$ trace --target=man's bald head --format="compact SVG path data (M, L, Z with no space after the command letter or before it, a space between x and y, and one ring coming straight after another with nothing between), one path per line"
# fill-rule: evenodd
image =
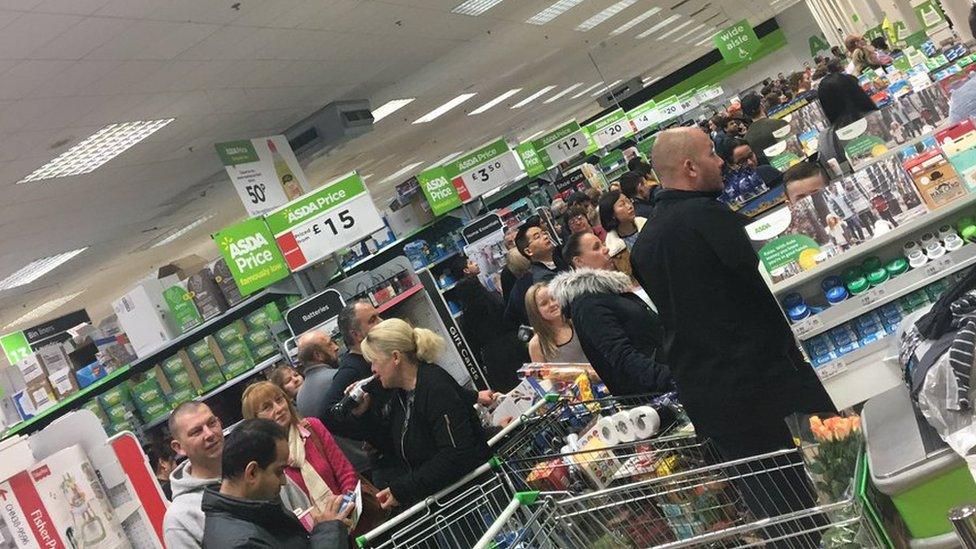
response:
M694 127L682 127L667 130L659 134L652 149L652 164L660 179L661 183L665 188L683 190L706 191L719 191L723 189L721 172L722 160L715 154L714 145L708 135Z
M302 335L297 339L298 349L298 359L303 365L316 364L321 364L336 365L338 358L338 347L329 336L324 333L317 330L313 330Z

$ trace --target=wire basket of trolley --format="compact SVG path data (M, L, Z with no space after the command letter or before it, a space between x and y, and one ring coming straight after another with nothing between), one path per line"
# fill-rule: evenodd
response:
M854 499L818 505L817 495L808 480L799 450L777 451L753 457L702 466L578 495L561 492L519 492L509 503L496 521L473 547L592 548L649 547L675 548L694 547L740 547L827 548L884 547L862 510L859 500Z

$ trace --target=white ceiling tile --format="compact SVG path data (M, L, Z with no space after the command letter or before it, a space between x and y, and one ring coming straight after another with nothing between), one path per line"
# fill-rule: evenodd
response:
M37 86L48 80L61 71L65 70L71 65L70 61L33 60L21 62L5 71L0 79L0 99L18 99L26 96Z
M133 86L130 91L134 93L152 93L172 91L189 91L198 89L197 84L187 79L185 75L207 64L203 61L168 61L156 71Z
M156 0L110 0L106 4L97 11L95 15L137 19L146 18L155 10L159 8L159 2Z
M71 62L66 68L57 72L30 91L29 95L33 97L59 97L80 94L90 94L95 93L90 88L93 83L97 82L120 65L120 61L96 61L79 60Z
M128 93L132 88L150 77L166 65L166 61L158 60L132 60L119 62L111 61L117 64L100 78L86 85L85 93L92 94L105 94Z
M33 11L55 13L83 15L90 15L107 4L110 0L44 0L33 8Z
M127 20L115 18L88 17L83 20L32 53L32 57L44 59L80 59L101 45L120 34L133 23Z
M0 59L18 59L28 57L37 49L81 21L82 17L70 15L34 13L26 13L3 28L0 34Z
M171 59L198 43L217 30L218 26L207 24L146 21L139 21L131 26L123 33L91 52L87 57L91 59Z
M250 59L252 53L263 40L260 36L261 29L250 27L224 26L219 29L198 43L189 48L180 54L181 59L215 60L228 59Z

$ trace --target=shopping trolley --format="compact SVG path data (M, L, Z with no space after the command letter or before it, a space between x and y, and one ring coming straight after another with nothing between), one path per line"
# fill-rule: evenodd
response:
M802 459L797 450L782 450L753 457L716 464L584 494L525 492L516 495L474 547L590 548L643 547L677 548L692 547L736 547L833 548L884 547L864 516L857 500L818 505L817 496L808 481Z
M516 491L502 472L500 461L495 457L458 481L424 500L413 505L366 534L359 536L356 541L361 548L442 547L471 547L509 502ZM525 423L531 421L542 411L557 402L559 396L551 394L535 402L531 407L488 440L488 446L494 449L503 444L515 433L519 433Z

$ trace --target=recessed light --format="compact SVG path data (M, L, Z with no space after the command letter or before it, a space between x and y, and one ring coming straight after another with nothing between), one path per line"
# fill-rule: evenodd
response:
M513 109L517 109L523 107L527 105L533 101L544 95L556 87L557 86L551 85L545 87L520 101L511 107Z
M629 30L662 10L658 7L654 7L638 16L614 30L609 34L614 35L618 35L628 31Z
M595 97L609 90L621 82L619 79L604 87L595 93L591 95L591 97Z
M585 32L597 26L613 16L634 4L640 0L621 0L610 6L586 20L576 27L576 30Z
M374 123L378 122L384 118L414 101L417 98L405 98L401 99L395 99L388 102L376 109L372 111Z
M507 91L479 107L468 114L470 116L480 114L488 110L521 91L523 88L516 88Z
M171 233L155 243L150 247L153 248L166 245L178 239L207 221L214 217L215 214L211 214L194 221L187 225Z
M571 99L577 99L588 93L593 90L602 85L602 82L597 82L597 83L581 91L574 95L573 95Z
M33 181L88 174L172 122L174 118L157 120L126 122L107 125L95 133L17 182L18 184Z
M675 14L671 16L664 20L656 24L647 30L641 33L636 36L637 39L643 39L662 28L680 18L680 15Z
M683 23L656 37L657 42L658 41L662 40L667 37L684 28L693 23L694 22L690 20Z
M430 122L470 99L476 95L476 93L465 93L467 94L462 94L452 99L446 103L435 109L413 122L413 124L418 124Z
M453 8L451 13L473 16L477 16L485 12L501 2L503 0L468 0Z
M38 279L89 248L85 247L39 259L32 262L0 281L0 290L5 290L28 284Z
M574 7L583 2L583 0L557 0L556 2L527 20L526 23L537 25L543 25Z
M408 165L402 168L396 172L387 177L379 183L382 185L388 183L393 182L406 175L413 170L423 165L424 163L423 161L419 161Z
M50 313L56 310L63 305L71 301L86 291L82 290L71 294L51 300L32 309L27 313L4 326L3 330L41 318Z
M542 103L547 104L552 103L579 87L583 85L583 82L578 82L547 99Z

